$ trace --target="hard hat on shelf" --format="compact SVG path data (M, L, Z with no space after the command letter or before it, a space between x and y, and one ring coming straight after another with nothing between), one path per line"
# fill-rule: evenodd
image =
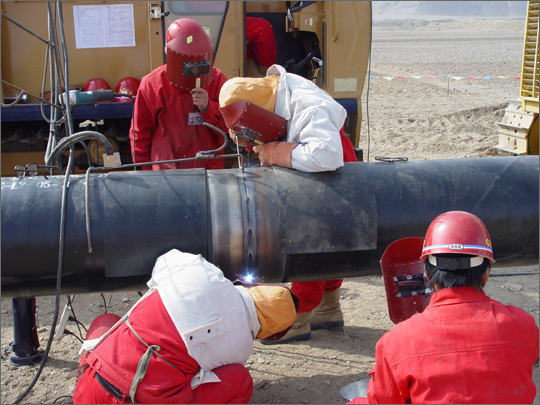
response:
M87 80L85 84L84 83L83 91L87 92L88 91L110 90L111 90L111 88L107 81L101 78L92 78ZM108 100L106 101L100 101L99 103L111 102L113 100Z
M118 94L124 94L129 95L125 97L119 96L115 96L115 101L120 102L129 102L133 101L137 94L138 89L140 85L140 81L133 77L125 77L120 79L116 86L115 93Z

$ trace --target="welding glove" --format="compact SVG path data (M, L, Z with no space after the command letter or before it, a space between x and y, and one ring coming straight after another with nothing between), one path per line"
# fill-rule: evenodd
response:
M262 166L278 166L292 168L291 158L292 150L299 144L284 142L271 142L263 145L258 145L253 148L253 152L259 153L259 159Z

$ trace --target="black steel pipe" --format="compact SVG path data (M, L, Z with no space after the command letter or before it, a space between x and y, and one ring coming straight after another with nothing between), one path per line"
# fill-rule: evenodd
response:
M465 210L478 215L486 224L491 234L496 258L500 264L515 258L537 260L539 229L539 162L537 156L524 156L401 162L349 163L335 172L307 173L281 168L226 169L206 172L202 169L159 171L114 172L89 176L88 195L85 199L85 176L71 176L69 185L62 286L63 294L135 289L141 288L149 278L156 258L173 248L202 255L221 268L229 279L244 277L247 273L264 282L302 281L354 277L378 272L378 261L389 244L402 237L423 236L431 220L441 213L450 210ZM61 191L64 176L52 176L47 179L39 178L2 178L2 296L34 296L54 293L59 235ZM92 253L88 248L87 233L91 236ZM85 220L88 212L90 232Z
M12 298L13 330L14 342L12 347L13 352L9 357L10 364L16 366L21 366L39 363L43 357L43 352L37 350L40 346L36 323L36 297L18 297Z

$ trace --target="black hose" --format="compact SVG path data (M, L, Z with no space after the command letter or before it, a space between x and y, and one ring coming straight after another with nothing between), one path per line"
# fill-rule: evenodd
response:
M503 273L495 274L490 272L490 277L497 277L516 276L521 276L534 275L538 275L539 273L540 272L536 272L512 273Z
M73 161L73 148L70 149L70 156L63 185L62 194L59 241L58 262L56 280L56 294L53 321L44 353L39 367L33 380L23 393L13 402L17 404L30 392L37 382L47 361L54 335L58 318L59 308L59 301L63 269L63 261L65 242L65 230L67 203L68 187L69 175Z
M223 143L221 147L217 149L209 151L202 151L197 153L197 155L212 155L224 149L228 146L228 136L219 128L215 126L205 122L204 121L203 125L221 134L223 138Z
M108 156L112 155L114 152L113 148L108 139L102 134L98 132L94 131L83 131L72 135L68 137L63 138L53 150L50 155L47 159L46 164L49 165L66 149L74 144L85 140L94 139L103 142L106 152Z

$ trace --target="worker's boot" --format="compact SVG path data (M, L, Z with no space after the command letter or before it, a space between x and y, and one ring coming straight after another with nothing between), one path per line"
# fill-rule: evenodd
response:
M281 338L275 341L270 341L260 340L261 343L266 344L279 344L286 343L294 341L303 341L311 339L311 330L310 321L312 312L299 312L296 320L293 324L290 330Z
M324 329L333 329L340 328L344 326L343 314L340 308L340 294L339 296L340 289L324 292L320 305L314 309L311 321L311 330Z

